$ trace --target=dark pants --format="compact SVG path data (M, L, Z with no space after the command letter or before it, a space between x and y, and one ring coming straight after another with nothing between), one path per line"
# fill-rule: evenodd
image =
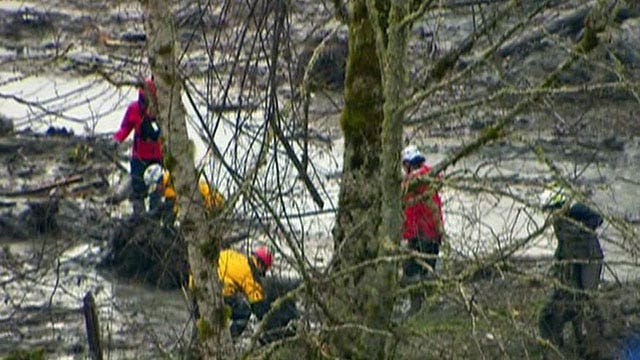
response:
M440 247L439 242L431 239L423 238L415 238L408 241L408 248L422 254L430 255L430 258L410 258L405 262L403 267L404 277L403 282L406 284L416 283L429 278L432 272L435 268ZM423 286L420 290L411 294L411 305L407 315L415 314L422 306L425 295L431 291L429 286L425 287ZM431 269L424 265L426 263Z
M230 329L231 335L234 339L238 337L245 329L248 324L249 320L251 316L252 312L250 305L246 302L244 298L237 296L231 297L225 297L224 300L225 304L231 308L231 319L232 321Z
M161 195L154 191L150 194L147 186L144 181L144 173L147 167L152 164L161 164L161 161L154 160L150 161L146 161L137 159L131 159L130 164L130 170L132 190L131 199L134 202L144 202L147 196L149 196L149 209L151 210L155 209L159 206L161 199Z
M424 262L430 266L434 271L440 246L438 242L427 238L415 238L409 240L408 243L409 249L424 254L433 256L427 259L421 258L420 259L412 258L407 260L404 265L404 277L411 278L418 277L423 280L431 271L419 263Z
M162 209L162 219L164 224L169 226L171 225L175 222L176 214L174 211L175 203L175 199L165 199Z
M572 322L578 350L585 356L597 349L589 349L589 343L595 344L601 336L603 319L601 313L588 292L597 289L602 269L602 261L595 261L591 263L566 262L556 265L556 271L562 286L556 288L550 298L542 309L539 320L539 328L541 336L558 346L564 346L563 331L566 322Z

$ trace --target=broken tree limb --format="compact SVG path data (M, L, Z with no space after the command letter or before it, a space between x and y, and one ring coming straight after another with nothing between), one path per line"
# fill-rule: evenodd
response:
M44 194L53 189L65 186L83 181L83 177L79 175L73 175L62 180L49 184L33 188L20 190L16 191L0 191L0 196L11 197L16 197L23 196Z
M72 187L69 191L72 195L76 196L80 195L80 196L84 195L92 190L108 188L110 184L104 179L94 179L94 180Z
M0 200L0 207L12 207L16 205L16 202L11 201L7 202Z

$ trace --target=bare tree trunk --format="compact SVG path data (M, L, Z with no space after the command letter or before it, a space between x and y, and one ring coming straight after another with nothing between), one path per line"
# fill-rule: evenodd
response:
M193 156L193 144L188 138L186 122L186 112L181 98L183 81L180 74L176 56L177 50L176 34L173 16L170 16L172 7L169 0L143 1L148 17L145 22L145 27L148 38L148 48L149 64L154 75L158 99L157 109L163 132L163 145L165 163L173 175L174 186L178 194L180 230L183 234L188 246L188 258L195 285L194 293L201 317L198 321L197 329L201 347L201 355L206 359L219 359L231 357L233 349L230 337L225 325L228 319L225 315L221 287L217 274L217 260L221 246L219 237L211 236L198 189L198 174L195 168Z
M399 241L402 223L399 156L402 145L402 127L404 112L400 110L407 86L406 53L408 34L411 24L404 21L409 11L409 1L385 2L351 1L349 28L349 53L345 86L345 106L341 118L345 139L344 164L335 237L338 269L344 270L370 260L371 265L364 266L345 279L344 293L337 295L335 304L340 319L345 319L346 327L358 330L341 332L332 339L337 352L346 357L371 358L388 358L386 343L391 335L388 330L394 303L394 290L397 285L397 266L393 263L378 260L383 256L388 255ZM351 299L344 303L339 299Z
M395 282L395 266L374 261L383 253L383 240L389 238L379 236L382 222L381 211L382 205L381 169L383 110L383 95L381 66L376 45L377 37L385 31L377 31L371 20L381 14L377 10L368 8L366 0L350 2L349 47L345 84L345 107L342 114L341 123L345 138L345 146L342 181L339 198L339 210L334 231L336 256L336 271L348 270L348 274L337 288L332 307L337 319L344 321L342 329L331 338L334 349L342 356L349 358L384 358L384 350L386 330L393 306L390 288ZM393 138L392 132L386 132L385 137Z
M379 234L386 240L397 244L402 230L403 219L402 215L400 167L400 153L403 145L402 141L404 114L401 106L405 99L408 81L406 67L407 42L411 24L403 22L409 11L409 1L400 0L392 3L389 15L388 40L384 55L384 118L382 126L382 214L383 222Z
M411 24L404 21L409 12L410 0L398 0L392 2L389 10L386 46L382 55L383 62L384 119L382 125L382 177L381 181L382 193L382 203L381 207L382 223L378 231L378 237L381 244L378 256L389 255L400 242L403 222L401 197L400 161L399 161L402 144L404 113L401 109L405 98L408 85L406 66L407 43ZM382 263L375 267L377 271L376 280L373 284L377 285L377 314L371 320L381 327L386 326L390 323L395 300L395 290L397 286L397 266L393 263ZM371 339L380 344L390 343L385 338ZM389 358L388 353L384 358Z

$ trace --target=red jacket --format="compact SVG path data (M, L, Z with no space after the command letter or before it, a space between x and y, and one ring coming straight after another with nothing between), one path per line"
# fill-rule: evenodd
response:
M134 142L133 140L131 158L146 161L162 161L162 146L160 141L144 140L141 137L141 131L142 115L138 101L134 101L129 104L126 111L119 130L113 135L114 141L123 142L134 129Z
M429 204L428 199L420 199L421 196L429 191L427 184L419 185L410 192L408 190L409 183L417 178L424 177L430 172L431 168L424 163L420 168L412 171L405 176L402 185L404 193L405 215L403 230L403 239L427 238L441 243L444 224L442 209L442 202L438 193L435 191L431 198L433 204ZM438 213L435 216L432 209Z

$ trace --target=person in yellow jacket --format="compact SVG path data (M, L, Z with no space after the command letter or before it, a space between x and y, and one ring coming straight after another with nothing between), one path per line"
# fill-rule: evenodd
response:
M267 246L260 246L249 256L234 249L225 249L220 252L218 263L218 275L223 287L223 296L225 304L231 308L231 325L230 329L232 338L237 338L245 329L252 313L260 320L269 311L269 305L265 301L265 294L262 287L261 280L272 265L273 257Z
M151 192L155 191L159 192L164 199L164 203L159 211L163 219L166 224L173 224L178 211L177 194L172 184L170 172L167 170L163 170L159 164L153 164L147 168L144 175L144 179ZM204 179L200 179L199 184L199 190L203 198L205 209L209 212L223 209L225 201L221 193L215 187L212 192L209 185Z

